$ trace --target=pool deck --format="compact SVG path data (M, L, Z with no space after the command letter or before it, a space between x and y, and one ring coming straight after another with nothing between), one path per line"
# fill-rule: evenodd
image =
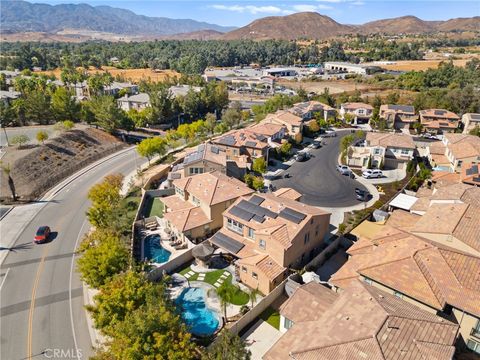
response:
M278 330L260 318L242 337L246 344L247 349L251 350L251 360L261 360L263 355L274 345L283 334Z

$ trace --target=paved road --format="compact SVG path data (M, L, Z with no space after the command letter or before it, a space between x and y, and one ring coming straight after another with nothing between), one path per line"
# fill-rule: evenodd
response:
M127 174L135 170L134 150L132 149L105 162L86 173L64 188L47 203L20 235L1 267L0 276L1 298L1 319L0 358L9 360L54 358L53 351L58 350L56 358L73 359L79 358L86 359L92 355L92 351L83 302L82 284L75 270L75 262L74 251L89 226L84 215L89 203L86 197L89 188L109 173L119 173ZM49 244L33 245L32 240L38 226L48 224L56 236Z
M336 170L336 165L338 164L339 148L340 139L344 136L350 134L350 130L336 132L338 136L334 138L328 138L324 140L328 144L319 149L311 149L310 153L314 156L307 161L303 162L296 162L284 173L289 173L292 177L285 179L281 179L271 182L278 188L285 187L289 187L293 188L302 194L302 202L315 206L328 207L346 207L359 204L354 191L356 187L366 189L363 185L356 181L340 174Z

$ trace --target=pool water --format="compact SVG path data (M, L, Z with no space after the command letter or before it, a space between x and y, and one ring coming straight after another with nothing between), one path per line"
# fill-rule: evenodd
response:
M217 329L219 324L219 320L216 312L208 308L205 303L205 290L201 288L190 287L183 290L182 292L175 302L180 308L182 318L186 323L192 334L199 336L205 336L212 335Z
M163 263L168 261L170 257L171 252L163 248L160 244L160 236L156 234L148 235L144 240L144 258L151 260L156 263Z

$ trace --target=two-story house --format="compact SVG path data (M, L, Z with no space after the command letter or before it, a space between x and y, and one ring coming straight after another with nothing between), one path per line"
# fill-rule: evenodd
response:
M301 117L296 115L289 111L284 110L280 110L272 114L268 114L262 122L263 123L271 123L281 125L286 127L288 135L296 142L301 142L303 137L303 133L304 121Z
M235 160L242 156L247 156L250 161L259 157L263 157L267 162L269 152L268 137L264 135L255 133L247 128L243 129L233 130L216 138L212 139L211 142L226 152L227 160Z
M407 162L414 158L415 145L411 136L405 134L387 133L368 132L366 136L365 146L351 146L347 152L347 162L350 166L367 168L369 163L372 168L384 167L393 169L398 168L403 168Z
M330 214L316 207L303 204L288 197L278 196L274 194L257 194L244 198L240 198L223 213L223 226L214 236L210 238L209 242L234 256L237 277L243 283L251 288L258 288L262 293L267 294L271 291L285 278L288 268L302 266L314 256L324 243L324 237L327 232L330 219Z
M419 113L420 115L420 120L423 127L427 132L434 134L441 134L446 133L453 132L459 127L460 117L456 114L450 111L442 109L429 109L425 110L421 110Z
M461 343L480 354L479 322L480 318L480 288L478 284L480 265L480 258L442 245L436 244L403 230L392 227L387 225L372 238L362 237L347 250L350 259L332 277L329 282L338 289L347 288L349 284L359 278L369 284L374 286L422 309L453 321L460 326ZM444 218L450 215L445 213Z
M121 82L113 81L111 84L104 86L102 90L104 94L105 95L116 96L121 90L125 90L127 94L138 94L139 90L138 85L130 83L131 82Z
M289 109L289 111L300 117L305 121L310 121L308 120L314 119L316 114L319 112L325 121L329 118L336 118L336 109L326 104L316 101L308 101L306 102L298 103L294 104L292 108Z
M130 95L126 94L121 98L117 99L117 103L120 108L125 111L128 111L132 109L139 111L151 106L150 101L150 96L146 93L137 93L139 94L128 96Z
M415 114L415 110L413 106L407 105L389 105L381 105L379 111L379 117L386 120L388 128L403 129L407 129L411 128L414 123L418 122L418 115Z
M373 114L373 107L369 104L358 102L350 102L341 104L339 113L341 118L345 121L345 115L348 114L353 117L353 125L363 124L367 124L370 120Z
M476 128L480 129L480 113L467 113L462 115L461 121L463 124L463 128L464 126L463 132L464 134L468 134L473 130Z
M169 179L176 179L214 171L217 171L235 178L242 179L246 173L246 171L250 165L247 161L246 157L244 156L236 160L227 160L226 150L220 148L216 145L207 142L200 145L185 156L182 163L175 165L169 175ZM177 174L177 176L170 176L172 174Z
M222 226L223 222L222 212L224 211L239 197L250 194L254 191L249 188L242 182L234 178L225 175L218 171L214 171L184 178L173 181L173 186L175 190L175 194L171 196L160 198L164 205L164 218L172 231L178 238L182 238L186 237L191 240L200 240Z
M439 316L422 310L411 304L402 301L393 295L356 279L341 293L333 295L331 290L320 284L311 282L297 288L294 294L280 307L281 322L287 326L287 330L262 357L263 360L359 360L363 359L388 360L408 359L413 360L435 359L440 360L452 360L455 353L455 343L458 330L458 325Z

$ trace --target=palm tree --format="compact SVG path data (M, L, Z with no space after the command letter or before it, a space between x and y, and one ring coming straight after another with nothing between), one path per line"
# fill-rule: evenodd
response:
M249 299L251 303L251 308L253 308L254 304L256 301L257 295L261 294L257 287L256 289L251 289L249 293Z
M227 314L227 305L232 302L233 297L236 291L236 287L232 285L228 284L224 282L218 289L216 289L216 294L220 300L220 304L223 310L224 314L224 321L226 322L228 321ZM210 289L209 292L213 290L214 292L215 290L215 289Z

